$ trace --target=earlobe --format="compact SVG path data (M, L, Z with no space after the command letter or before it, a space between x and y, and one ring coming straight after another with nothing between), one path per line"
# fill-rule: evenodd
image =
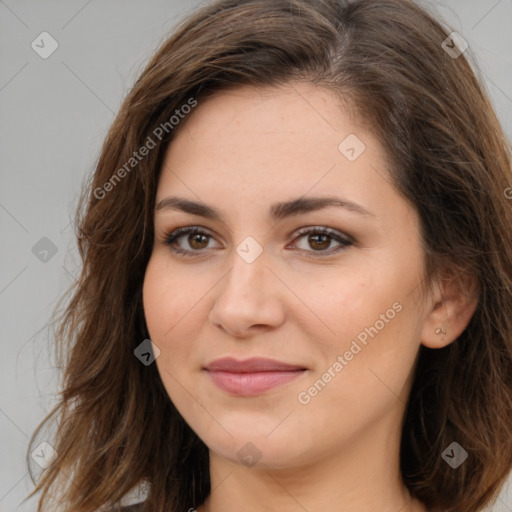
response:
M440 281L435 285L438 292L432 296L430 311L424 321L421 339L423 345L429 348L442 348L457 340L469 323L478 306L479 298L478 284L476 276L470 277L466 275L463 279L453 276Z

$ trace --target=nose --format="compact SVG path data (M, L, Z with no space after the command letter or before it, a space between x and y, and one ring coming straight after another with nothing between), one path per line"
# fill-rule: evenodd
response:
M231 269L212 291L215 295L213 305L209 315L209 320L217 327L225 331L234 337L248 337L253 333L278 327L284 322L283 285L273 272L268 267L268 260L263 252L253 262L249 263L242 258L237 252L233 250L233 255Z

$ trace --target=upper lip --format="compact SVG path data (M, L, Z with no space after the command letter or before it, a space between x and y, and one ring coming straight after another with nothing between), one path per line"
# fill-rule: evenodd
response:
M237 373L261 372L266 371L282 371L305 370L304 366L286 363L281 361L265 358L252 358L240 361L230 357L217 359L208 364L205 368L210 371L224 371Z

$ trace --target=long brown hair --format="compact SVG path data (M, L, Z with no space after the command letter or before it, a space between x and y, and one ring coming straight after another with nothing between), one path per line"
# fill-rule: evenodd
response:
M182 22L154 55L124 101L104 143L94 173L85 186L76 211L76 234L83 267L64 312L56 316L57 367L63 369L61 400L43 420L31 438L30 453L42 428L58 417L58 425L52 445L58 454L29 497L42 490L38 511L46 511L52 496L64 512L89 512L116 505L127 492L146 482L148 511L184 512L203 503L210 491L208 449L176 411L161 382L155 364L145 366L133 352L148 336L142 306L142 282L153 244L153 209L165 149L183 124L181 118L207 95L236 85L275 86L302 79L333 90L378 137L386 151L394 185L419 211L428 280L447 268L464 283L469 275L478 281L479 303L471 321L459 338L440 350L421 346L411 394L405 414L400 455L402 478L410 493L430 508L453 512L477 512L495 499L512 467L512 205L505 192L512 184L511 150L483 85L481 73L469 50L456 57L443 44L452 31L425 8L409 0L225 0L212 2ZM468 460L455 470L440 455L454 440L468 452ZM142 146L150 149L142 158Z

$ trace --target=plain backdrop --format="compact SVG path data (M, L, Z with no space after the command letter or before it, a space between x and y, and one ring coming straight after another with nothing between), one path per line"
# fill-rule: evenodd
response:
M179 0L0 0L0 224L1 228L0 281L1 338L0 381L0 512L36 511L35 499L20 504L32 488L25 460L28 440L37 425L54 403L58 385L58 374L48 356L53 336L48 326L49 316L57 300L78 275L80 264L70 223L82 182L93 170L102 141L122 100L152 52L165 39L179 19L204 2ZM468 41L470 49L477 56L490 95L508 136L512 141L512 0L447 0L433 3L443 17ZM512 511L512 493L505 488L492 510L496 512ZM58 43L57 49L49 56L44 57Z

